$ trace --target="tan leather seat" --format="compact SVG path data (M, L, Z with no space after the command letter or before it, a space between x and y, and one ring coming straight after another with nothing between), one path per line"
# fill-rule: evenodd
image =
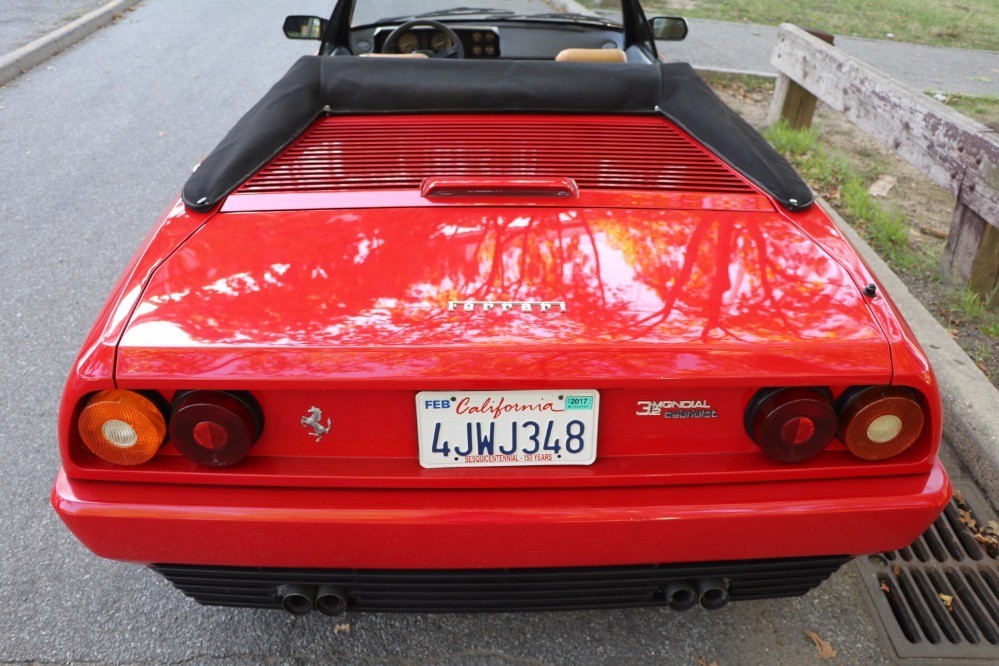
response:
M625 52L619 49L593 49L571 48L560 51L555 59L558 62L585 62L608 63L627 63L627 58Z
M364 53L359 55L360 57L383 58L428 58L427 54L423 53L388 54L380 53Z

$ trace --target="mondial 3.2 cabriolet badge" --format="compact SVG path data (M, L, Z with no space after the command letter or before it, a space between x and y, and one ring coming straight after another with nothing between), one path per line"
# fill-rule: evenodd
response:
M488 311L492 310L505 311L519 310L523 312L540 311L549 311L564 312L568 309L565 301L478 301L470 300L468 301L448 301L448 311L455 311L460 310L468 312L475 311Z
M637 402L636 416L661 416L668 419L708 419L719 418L717 413L706 400L687 400L675 401L671 400L659 401L647 401L643 400Z
M308 415L301 417L300 422L304 427L312 428L312 432L307 435L315 437L317 442L321 440L323 436L329 432L331 427L331 419L327 418L324 426L322 422L322 412L320 408L313 406L309 409Z

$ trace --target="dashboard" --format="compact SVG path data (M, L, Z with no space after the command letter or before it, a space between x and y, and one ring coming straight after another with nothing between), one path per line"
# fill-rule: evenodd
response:
M549 25L537 22L509 22L500 24L484 22L447 23L461 41L465 59L553 59L562 50L568 48L622 48L623 36L621 31L603 27L565 24ZM421 51L433 54L451 47L450 38L443 32L427 26L417 26L399 36L396 51L402 53ZM350 39L352 54L382 53L386 39L400 24L382 24L357 27L352 30Z
M500 58L499 30L494 27L483 27L467 28L455 27L452 28L463 46L465 58ZM438 53L453 46L450 36L445 32L429 27L414 27L401 34L398 39L396 53L413 53L419 51ZM392 29L377 29L374 36L375 51L383 54L385 42Z

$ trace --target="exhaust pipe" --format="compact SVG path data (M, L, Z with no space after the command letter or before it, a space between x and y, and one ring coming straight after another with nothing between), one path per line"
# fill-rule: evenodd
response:
M672 581L665 587L665 594L668 606L673 609L679 611L685 611L690 609L697 603L699 596L694 584L690 581Z
M337 616L343 614L347 608L347 591L341 587L329 585L323 585L318 588L316 596L315 605L316 609L323 614L329 616Z
M283 608L290 613L297 616L305 615L312 611L315 601L316 592L314 586L292 584L279 587L277 591Z
M716 610L726 605L729 600L728 586L726 580L719 578L703 578L697 580L697 590L699 597L699 602L702 607L708 610Z

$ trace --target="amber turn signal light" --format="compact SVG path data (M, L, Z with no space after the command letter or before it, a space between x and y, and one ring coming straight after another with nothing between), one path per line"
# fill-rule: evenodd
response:
M263 425L261 410L251 395L245 392L197 390L178 393L174 399L169 428L170 440L185 457L194 462L208 467L227 467L242 461L261 434Z
M910 448L917 440L923 430L925 415L922 407L911 390L901 387L875 386L848 391L838 400L839 414L839 436L851 453L865 460L883 460L900 454Z
M118 389L112 389L99 392L90 398L81 413L78 423L78 430L86 448L103 460L118 465L137 465L148 461L156 454L163 442L166 432L166 423L162 412L151 399L137 392Z
M764 388L756 394L748 406L745 418L745 428L750 436L767 456L774 460L785 463L796 463L812 458L828 446L836 433L837 421L830 392L825 388L804 387Z

